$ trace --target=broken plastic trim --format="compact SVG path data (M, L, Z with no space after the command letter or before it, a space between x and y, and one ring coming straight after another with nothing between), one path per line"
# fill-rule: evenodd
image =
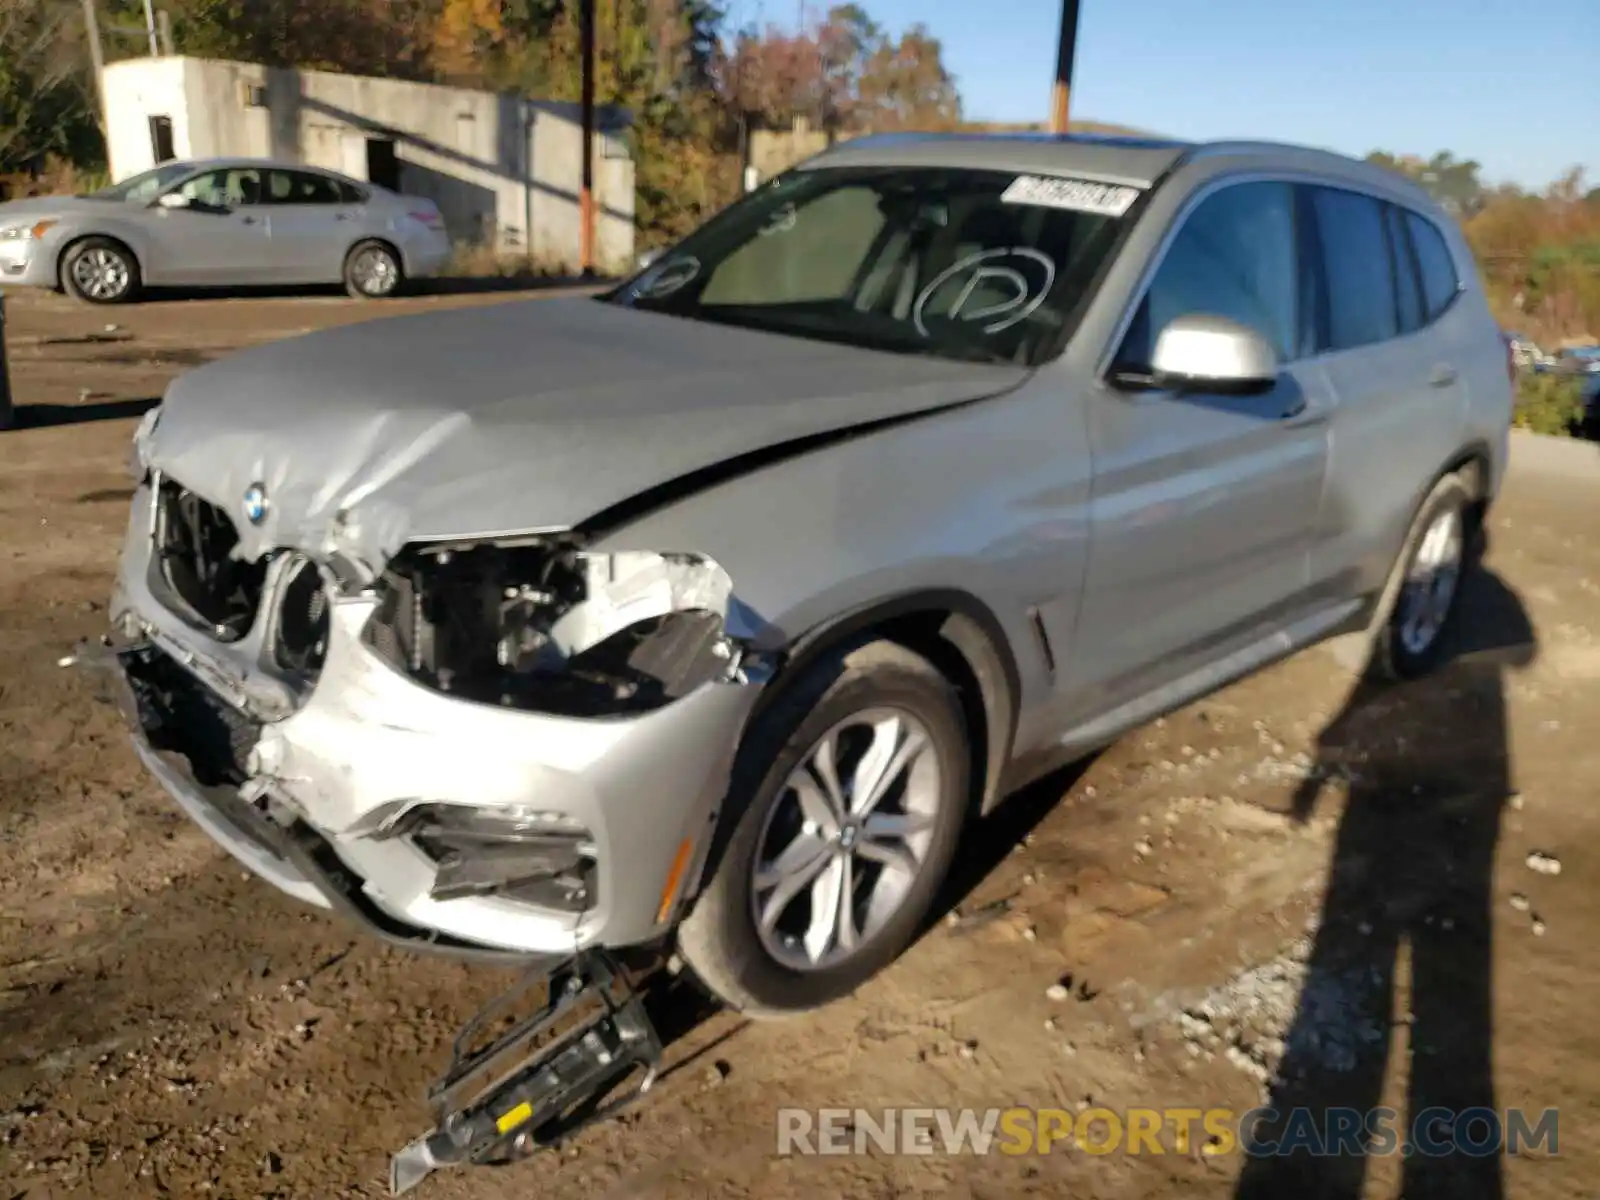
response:
M575 539L534 537L465 543L414 543L390 562L376 588L379 603L363 632L363 641L390 665L432 689L473 701L568 716L614 715L660 708L710 682L748 682L746 646L728 631L737 606L730 578L716 563L700 555L650 552L589 553Z
M480 809L464 805L421 804L411 808L377 836L406 838L437 867L430 895L437 902L469 896L497 895L559 911L581 913L593 908L598 891L596 850L591 833L570 817L520 809Z
M554 968L536 969L479 1013L458 1034L447 1071L428 1091L436 1127L391 1157L390 1194L404 1194L441 1166L502 1164L554 1145L587 1126L608 1117L649 1090L655 1078L663 1049L640 996L620 966L602 951L590 950ZM485 1030L503 1023L516 1002L539 987L546 989L546 998L539 1010L481 1048L473 1047ZM639 1081L630 1089L619 1090L636 1075Z

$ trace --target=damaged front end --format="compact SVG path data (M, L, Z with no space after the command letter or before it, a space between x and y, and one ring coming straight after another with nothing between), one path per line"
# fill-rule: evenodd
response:
M570 533L409 543L373 571L313 539L254 551L246 521L143 463L139 482L112 613L119 640L82 657L110 670L142 760L191 817L238 860L283 891L357 922L390 944L525 965L552 990L541 1014L477 1053L459 1049L431 1100L438 1128L396 1158L393 1186L408 1186L439 1165L499 1161L534 1150L606 1110L620 1074L652 1075L659 1041L615 955L657 956L698 883L742 731L779 657L759 647L779 641L740 601L728 573L705 555L668 551L600 552Z
M712 682L745 682L762 668L747 646L754 631L736 606L731 579L715 562L696 555L644 552L590 554L569 540L533 539L520 542L440 543L409 547L388 564L376 587L380 603L362 633L365 644L393 667L426 686L462 699L571 717L593 717L653 710Z

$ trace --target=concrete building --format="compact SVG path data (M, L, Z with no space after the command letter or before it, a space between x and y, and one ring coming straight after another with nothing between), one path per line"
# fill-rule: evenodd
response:
M175 56L118 61L103 71L112 180L119 180L169 159L233 156L274 157L327 168L437 202L454 240L465 245L485 245L555 266L575 267L579 260L582 122L576 105L405 81ZM602 269L623 269L634 257L634 169L625 138L626 118L602 108L597 115L594 173L597 265Z

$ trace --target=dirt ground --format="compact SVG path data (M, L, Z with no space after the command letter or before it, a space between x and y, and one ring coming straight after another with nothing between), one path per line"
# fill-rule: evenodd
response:
M526 1197L985 1197L1350 1196L1548 1197L1590 1195L1600 1162L1591 1134L1600 1104L1600 1034L1591 990L1600 979L1600 738L1597 511L1600 470L1552 475L1517 455L1452 666L1426 683L1369 695L1319 649L1130 736L1083 768L1029 791L973 836L953 909L900 963L853 999L802 1020L751 1025L719 1013L673 1040L664 1077L645 1103L555 1152L504 1170L438 1175L416 1194L450 1200ZM375 1197L385 1193L386 1155L425 1127L424 1090L458 1023L509 980L505 973L394 952L244 876L139 770L114 713L61 657L79 637L99 634L129 493L123 465L134 418L178 370L250 342L429 305L499 302L504 296L444 297L366 306L331 298L184 300L92 311L51 296L12 296L10 345L22 429L0 435L0 1187L0 1197ZM777 1107L1248 1107L1280 1104L1559 1110L1559 1144L1513 1158L1371 1159L1322 1160L1310 1177L1233 1153L989 1155L778 1156Z

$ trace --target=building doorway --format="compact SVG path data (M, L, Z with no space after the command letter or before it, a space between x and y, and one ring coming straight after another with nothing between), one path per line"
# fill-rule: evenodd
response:
M172 118L166 115L151 115L148 119L148 125L154 164L159 165L176 159Z
M391 191L399 191L399 181L400 173L395 140L369 137L366 141L366 177L368 181Z

